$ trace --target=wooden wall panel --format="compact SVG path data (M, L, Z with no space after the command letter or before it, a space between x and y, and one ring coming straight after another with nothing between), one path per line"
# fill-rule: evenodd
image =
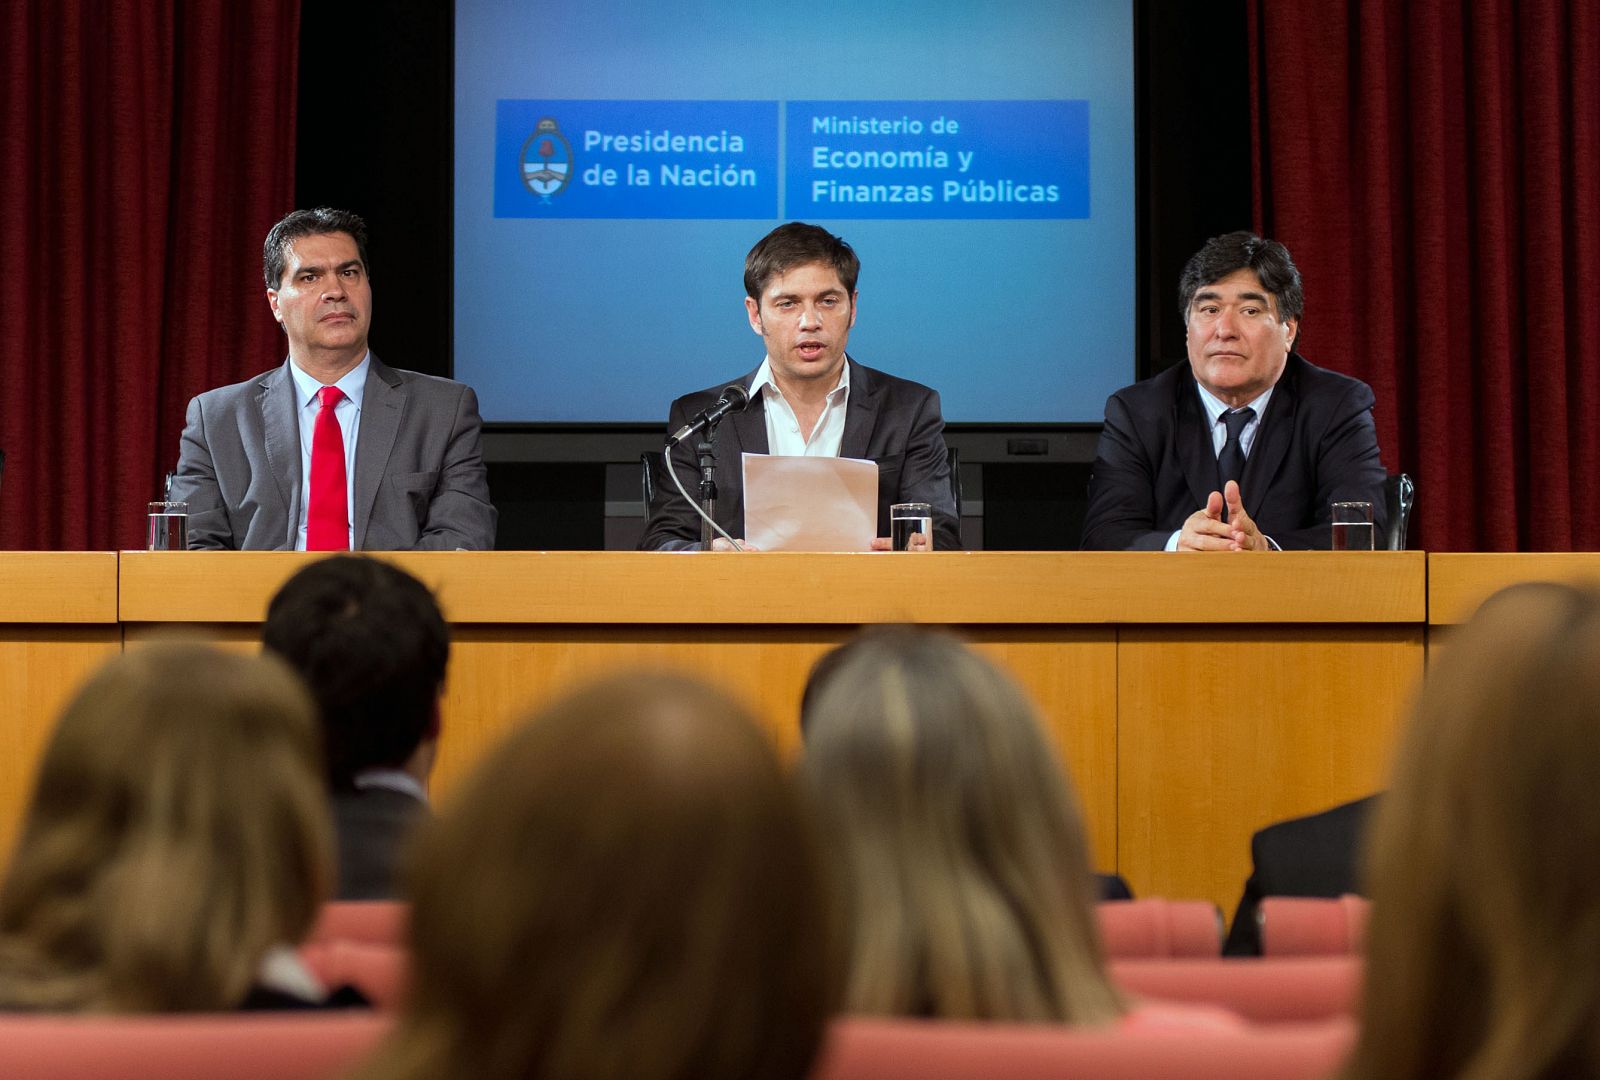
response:
M1123 628L1119 635L1118 772L1119 866L1138 894L1212 899L1230 916L1249 870L1249 837L1262 826L1368 794L1383 787L1395 736L1424 667L1421 627L1280 628Z

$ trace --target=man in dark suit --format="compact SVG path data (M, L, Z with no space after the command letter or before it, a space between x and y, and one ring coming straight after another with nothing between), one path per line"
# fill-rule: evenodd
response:
M1369 818L1377 804L1377 796L1370 796L1314 814L1277 823L1255 833L1251 840L1252 872L1246 883L1223 951L1228 955L1258 955L1261 950L1258 916L1260 901L1271 896L1335 898L1346 894L1362 892L1360 881L1361 842Z
M387 899L398 896L397 873L410 833L428 814L426 791L439 737L439 705L449 652L448 630L433 596L418 580L391 564L360 556L337 556L307 565L286 582L270 603L263 632L264 646L284 658L304 679L317 702L323 729L338 859L338 900Z
M748 254L744 277L748 323L766 344L766 357L758 368L736 380L749 392L750 406L723 420L715 446L716 522L738 539L744 535L742 453L830 456L869 459L879 465L877 550L888 548L889 506L902 502L926 502L933 506L935 549L959 549L961 545L938 395L928 387L863 366L846 355L846 344L857 315L859 260L848 244L817 226L789 222L768 234ZM669 478L656 484L641 549L699 549L700 519ZM675 400L669 412L668 429L675 432L716 402L726 382ZM698 495L699 472L693 437L674 446L669 460L691 499ZM712 546L720 551L731 546L719 537Z
M1384 479L1372 415L1374 395L1363 382L1314 366L1292 351L1304 306L1299 274L1284 246L1243 231L1211 239L1187 264L1180 281L1180 301L1186 325L1188 362L1118 392L1109 399L1093 472L1082 544L1085 549L1174 550L1259 550L1329 548L1332 502L1361 501L1372 504L1376 536L1385 534Z
M367 342L372 312L364 222L352 212L322 208L290 213L269 232L263 251L268 305L287 336L289 356L284 365L244 382L202 393L190 402L171 499L189 502L189 547L268 550L319 549L492 549L496 522L480 447L481 423L473 390L453 381L390 368L371 354Z

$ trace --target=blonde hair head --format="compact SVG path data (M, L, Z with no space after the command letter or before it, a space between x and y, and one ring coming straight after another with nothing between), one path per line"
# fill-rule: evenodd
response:
M801 772L821 823L847 927L848 1010L859 1013L978 1020L1104 1022L1120 1014L1121 1004L1102 967L1085 838L1069 783L1022 692L1008 676L948 635L915 628L870 631L851 642L820 688L809 716Z
M550 705L491 753L426 836L414 861L413 997L396 1035L363 1076L497 1080L580 1076L593 1080L694 1077L698 1080L798 1080L806 1076L836 998L836 975L820 861L803 803L755 720L721 694L676 676L629 676L601 682Z
M120 654L99 670L67 706L44 754L31 804L0 892L0 1002L9 1007L57 1011L165 1011L230 1009L246 995L267 949L303 938L330 884L331 841L314 706L297 678L276 659L234 655L199 646L159 645Z
M1373 913L1369 932L1362 1030L1349 1072L1361 1077L1540 1077L1600 1074L1600 805L1600 593L1550 584L1515 586L1496 595L1447 644L1431 667L1399 754L1392 785L1378 813L1368 854Z

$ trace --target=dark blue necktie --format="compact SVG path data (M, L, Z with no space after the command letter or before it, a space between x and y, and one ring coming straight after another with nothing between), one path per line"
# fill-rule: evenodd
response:
M1221 418L1226 427L1226 439L1218 457L1219 491L1221 491L1229 480L1240 482L1245 464L1245 455L1241 440L1242 433L1255 416L1254 410L1248 407L1224 412Z

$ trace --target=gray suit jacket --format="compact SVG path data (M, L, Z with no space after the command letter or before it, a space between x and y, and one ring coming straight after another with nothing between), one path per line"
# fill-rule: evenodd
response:
M489 498L486 469L481 456L481 424L474 392L462 383L387 367L373 355L364 393L356 450L353 505L354 547L359 550L493 549L497 516ZM171 499L188 501L190 549L292 550L296 543L302 482L301 453L294 384L286 363L254 379L202 393L189 403Z
M335 900L386 900L399 898L402 894L400 877L404 853L414 831L428 819L430 811L426 804L406 793L380 787L371 787L360 790L339 790L332 795L332 806L337 846L338 884Z
M889 506L898 502L925 501L933 506L936 550L959 550L962 546L949 469L939 397L931 388L869 368L849 358L850 383L840 457L875 460L879 468L878 503L878 536L889 535ZM737 538L745 536L741 453L769 453L763 398L758 395L743 412L732 414L722 422L715 445L716 521ZM701 520L668 478L661 478L656 488L640 550L698 549ZM716 401L726 382L675 400L669 410L668 429L674 432ZM698 497L697 438L691 437L673 447L670 459L690 497ZM737 380L748 389L757 373L753 370Z

